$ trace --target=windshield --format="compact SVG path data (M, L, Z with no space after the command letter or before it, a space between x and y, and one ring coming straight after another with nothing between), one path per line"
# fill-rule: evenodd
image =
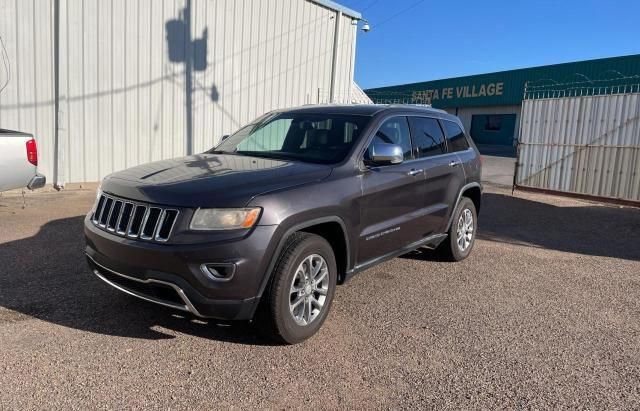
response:
M369 120L369 116L327 114L277 113L261 117L253 123L242 128L229 137L210 152L215 153L225 153L328 164L341 162L349 152Z

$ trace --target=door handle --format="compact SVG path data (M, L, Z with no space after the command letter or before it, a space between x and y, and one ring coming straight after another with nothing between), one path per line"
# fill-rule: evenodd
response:
M457 166L461 164L459 161L452 161L448 164L450 167L454 167Z
M425 170L421 169L413 169L406 173L410 176L414 176L419 174L423 172Z

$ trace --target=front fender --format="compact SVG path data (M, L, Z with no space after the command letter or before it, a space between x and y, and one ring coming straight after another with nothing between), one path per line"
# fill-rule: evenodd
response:
M347 269L351 268L351 242L348 235L347 226L343 218L335 215L331 215L309 219L309 218L292 217L278 226L273 236L268 250L270 250L270 260L268 266L259 289L258 297L261 298L272 276L275 265L285 245L286 241L293 233L307 229L311 227L326 223L336 223L340 225L342 229L342 233L346 245Z

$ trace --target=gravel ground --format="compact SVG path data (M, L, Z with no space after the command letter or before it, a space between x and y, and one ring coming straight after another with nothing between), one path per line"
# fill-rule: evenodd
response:
M488 187L480 217L480 237L470 258L459 264L435 262L429 252L415 252L366 271L338 289L330 316L318 335L298 346L277 346L260 337L247 324L226 325L202 322L119 293L91 276L83 259L82 218L95 197L90 189L28 194L24 209L22 196L0 196L0 409L121 408L298 408L312 406L323 409L346 408L614 408L639 409L640 401L640 210L608 206L565 198L521 193Z

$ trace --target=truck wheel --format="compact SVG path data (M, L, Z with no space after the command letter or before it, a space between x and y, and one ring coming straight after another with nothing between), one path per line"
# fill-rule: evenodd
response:
M477 226L477 213L474 203L467 197L462 197L453 214L452 224L448 232L448 237L440 246L438 250L441 258L445 260L454 262L463 260L469 256L474 245Z
M328 242L323 238L314 234L299 232L293 234L287 241L275 266L273 274L261 312L263 318L258 318L259 326L271 337L279 341L289 344L299 343L314 335L321 327L328 314L335 290L337 279L337 270L334 253Z

